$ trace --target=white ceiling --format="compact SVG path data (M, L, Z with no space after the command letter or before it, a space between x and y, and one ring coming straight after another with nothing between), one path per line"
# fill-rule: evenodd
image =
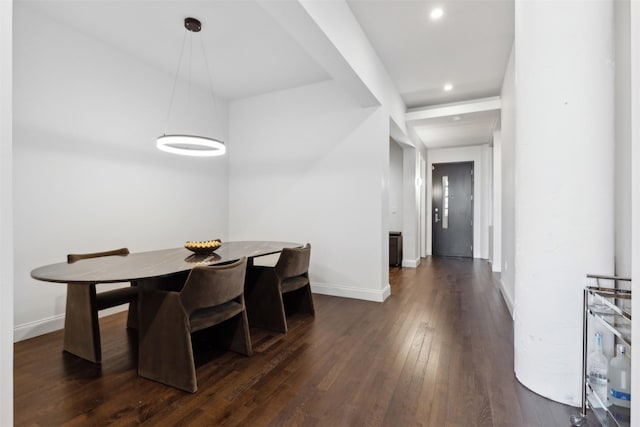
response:
M447 1L359 0L347 0L358 21L383 62L408 108L420 107L499 95L514 35L513 26L514 4L513 0L451 0ZM429 20L429 11L437 5L442 5L445 15L438 21ZM454 84L454 90L447 92L443 91L443 85L447 82Z
M175 75L185 31L183 23L185 17L195 17L202 22L202 31L193 37L193 49L192 80L208 89L209 84L199 38L204 42L214 93L228 99L241 98L304 85L328 79L328 75L297 42L254 1L222 0L199 1L153 0L124 1L108 0L18 0L19 6L31 7L91 37L96 38L166 71ZM187 43L181 74L187 76L186 60L189 52Z
M419 137L424 141L431 141L431 146L440 148L458 146L464 146L490 143L498 115L496 111L486 111L456 115L425 120L422 124L416 124L414 127Z
M254 0L212 0L208 1L152 0L125 1L107 0L18 0L15 7L26 7L49 16L89 36L94 37L174 75L184 34L183 19L191 15L203 21L203 30L199 34L203 39L210 68L214 93L230 100L304 85L328 79L330 75ZM513 39L513 0L449 0L445 2L390 0L346 0L349 6L384 64L408 108L418 109L422 107L499 95L501 85ZM458 122L442 118L409 122L427 147L480 144L489 142L499 111L461 114ZM198 39L194 38L192 80L208 88L208 78L204 67L197 62L202 58ZM429 21L428 13L435 4L444 5L444 17L438 22ZM454 85L453 91L445 92L441 88L446 81Z
M408 108L413 109L495 96L499 95L514 37L514 0L450 0L446 1L390 0L347 0L352 11L384 64ZM499 111L460 115L461 121L439 118L421 122L414 127L427 147L441 147L487 143L491 140L493 128L499 116ZM436 5L444 8L444 16L438 21L431 21L428 14ZM450 92L444 92L443 85L450 82L454 87Z

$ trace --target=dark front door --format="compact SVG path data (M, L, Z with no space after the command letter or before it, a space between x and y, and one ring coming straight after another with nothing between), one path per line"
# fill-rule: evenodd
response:
M465 162L463 163L442 163L433 165L432 174L432 251L433 255L442 256L473 257L473 162Z

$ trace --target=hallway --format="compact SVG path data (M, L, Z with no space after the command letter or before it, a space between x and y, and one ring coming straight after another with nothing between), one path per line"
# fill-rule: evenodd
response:
M394 296L388 302L417 310L426 307L416 322L425 325L429 335L422 345L421 354L426 354L425 346L430 345L428 359L418 358L414 372L419 369L421 363L426 365L422 388L422 395L419 400L421 408L414 422L428 426L450 425L507 426L569 426L569 416L579 410L550 401L531 392L517 381L513 372L513 334L512 321L489 264L485 261L460 258L430 257L423 260L418 269L392 269L390 276Z
M135 335L125 330L126 315L122 313L101 319L103 342L103 365L95 365L61 352L62 335L60 331L15 344L15 425L206 425L251 426L268 425L329 426L533 426L548 427L569 425L569 416L578 410L557 404L531 393L516 381L513 372L512 322L486 261L454 258L425 258L418 269L390 269L392 296L383 304L314 294L317 317L294 316L290 320L290 330L285 336L252 329L254 356L249 358L199 345L198 375L199 389L194 396L136 376Z

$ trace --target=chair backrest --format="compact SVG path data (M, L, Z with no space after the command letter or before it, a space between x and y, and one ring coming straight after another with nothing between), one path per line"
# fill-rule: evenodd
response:
M67 263L73 263L79 260L93 258L109 256L118 255L122 256L130 254L128 248L121 248L119 249L101 252L92 253L84 254L67 254Z
M310 258L310 252L311 246L308 242L304 248L284 248L275 266L276 273L282 280L303 275L308 273Z
M180 298L187 313L191 314L195 310L216 306L230 301L238 297L243 294L247 261L245 256L239 260L233 263L219 266L197 266L192 269L180 293Z

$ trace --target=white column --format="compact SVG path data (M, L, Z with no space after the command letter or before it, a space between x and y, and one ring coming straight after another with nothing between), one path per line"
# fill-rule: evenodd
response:
M614 79L613 0L585 1L542 1L516 0L515 17L516 121L515 166L515 288L514 327L515 373L520 382L538 394L563 403L579 406L581 395L581 381L582 291L587 273L612 274L614 249Z
M615 257L616 275L630 277L631 273L631 257L632 211L631 204L632 176L631 169L632 165L631 156L631 61L630 42L631 27L630 12L630 0L616 0L615 5L615 30L616 34L615 53L616 63L615 88L616 92L615 101L615 124L616 140L615 163L615 203L616 209L615 216L615 242L616 246Z

